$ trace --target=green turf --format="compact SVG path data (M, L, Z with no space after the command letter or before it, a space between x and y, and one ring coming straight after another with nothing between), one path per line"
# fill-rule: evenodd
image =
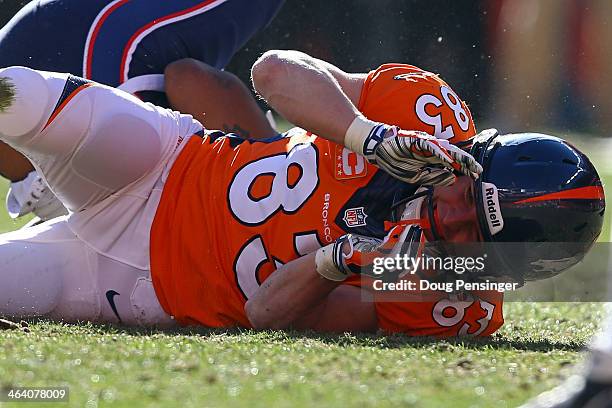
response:
M402 336L325 336L284 332L210 331L164 333L128 331L109 327L65 326L41 322L31 325L31 333L0 332L0 386L70 386L70 406L87 406L88 400L104 406L122 407L145 406L174 407L233 406L256 407L283 406L290 407L378 405L382 406L465 407L515 406L529 397L556 384L571 371L571 365L582 358L580 351L594 331L602 315L599 305L585 304L528 305L515 303L507 306L508 324L490 340L469 342L412 339Z
M540 304L512 303L505 305L506 324L493 338L479 341L442 341L408 338L404 336L330 336L285 332L217 331L208 330L167 332L135 331L103 326L57 324L45 322L31 323L29 333L17 331L0 331L0 388L12 386L70 386L70 403L44 406L181 407L227 406L262 407L279 406L294 407L331 406L512 407L557 384L574 369L573 364L584 359L583 349L601 321L603 314L601 304ZM603 176L612 173L605 160L609 142L576 138L576 144L590 153ZM4 212L0 210L0 230L16 229L19 225L4 218ZM28 407L34 404L3 404L3 406ZM0 197L4 197L4 185L0 185ZM603 237L609 237L607 223Z

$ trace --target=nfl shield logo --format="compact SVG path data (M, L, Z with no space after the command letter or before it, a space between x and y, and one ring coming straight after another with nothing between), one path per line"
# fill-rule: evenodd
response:
M346 209L345 211L343 219L347 226L348 227L352 227L365 226L366 224L365 219L366 221L367 216L364 211L364 207L360 207L356 208Z

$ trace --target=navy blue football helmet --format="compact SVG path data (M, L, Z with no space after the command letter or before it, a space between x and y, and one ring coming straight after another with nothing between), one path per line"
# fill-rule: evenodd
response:
M470 152L483 167L484 171L476 182L475 189L479 225L484 241L493 243L487 247L493 250L494 263L499 270L494 274L509 276L521 285L526 281L548 278L557 274L579 262L589 250L601 232L604 217L605 201L602 182L594 166L584 154L561 138L541 134L529 133L499 135L496 129L488 129L475 136ZM497 190L495 200L493 188Z

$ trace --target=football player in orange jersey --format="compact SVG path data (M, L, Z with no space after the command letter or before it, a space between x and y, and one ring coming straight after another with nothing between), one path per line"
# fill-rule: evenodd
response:
M429 240L472 241L484 234L499 234L499 225L483 229L475 188L481 187L470 180L482 170L472 157L439 138L415 131L450 132L474 132L468 109L440 78L411 66L383 66L364 77L358 107L365 112L369 101L388 102L383 95L402 87L413 104L401 111L414 123L407 132L367 119L358 111L339 70L303 54L277 52L264 55L252 72L257 89L280 111L309 130L325 135L325 139L298 128L282 138L257 142L215 132L202 132L201 125L190 117L145 104L121 92L69 76L17 68L2 69L5 109L0 115L0 138L29 156L73 214L41 226L0 236L0 314L15 316L42 315L63 320L118 321L127 324L201 324L206 326L291 327L330 331L357 331L383 329L418 335L489 334L501 325L501 296L453 298L443 293L434 301L416 303L366 302L368 295L350 275L360 271L351 264L382 248L371 238L369 247L360 244L369 237L384 238L384 223L392 215L394 197L413 197L404 208L396 208L405 224L413 220ZM438 185L424 193L413 194L422 184ZM400 225L383 246L398 239L393 234L410 230ZM493 205L487 214L491 218L500 206Z
M384 237L383 222L389 214L394 195L404 184L396 183L347 149L340 146L328 146L328 141L320 140L318 145L323 176L317 192L299 212L309 226L295 225L290 228L283 228L284 223L291 225L299 218L281 211L263 224L269 227L270 236L262 232L256 222L242 220L241 228L234 229L229 237L217 238L221 242L231 241L234 267L231 272L241 292L227 296L224 290L209 290L214 294L206 302L206 315L185 317L197 321L208 319L207 324L216 325L233 324L238 313L243 324L253 323L257 318L254 314L250 323L243 314L241 301L255 296L260 283L279 264L330 242L341 233L351 231ZM345 106L356 107L369 118L398 125L402 128L423 130L464 145L476 133L469 109L438 76L406 64L386 64L368 74L347 74L331 65L298 52L271 52L264 55L252 69L256 87L271 104L276 102L268 95L282 77L276 70L283 69L283 62L294 61L290 66L307 67L303 72L290 72L291 95L298 99L280 102L279 110L292 121L307 126L300 119L283 110L283 106L299 107L302 100L327 100L323 92L343 93ZM456 303L467 310L466 319L449 327L441 314L437 319L442 325L430 317L436 302L407 304L402 312L398 303L386 302L377 306L378 316L371 301L352 306L346 297L349 292L357 302L364 294L356 288L345 285L315 309L312 315L320 315L319 308L334 301L338 295L345 307L355 310L360 307L370 311L351 323L357 326L339 326L342 308L335 308L339 313L327 319L333 327L325 326L319 321L318 329L359 330L381 327L418 334L436 334L456 332L469 320L473 332L493 332L501 323L501 308L497 296L493 301L497 307L478 301ZM465 202L465 189L469 187L464 179L446 194L445 189L437 189L436 200L452 203L453 212L445 225L449 239L471 241L477 238L474 204ZM181 105L188 111L198 112L198 100L206 97L206 88L195 81L190 89L169 90L170 100L182 99ZM183 61L166 69L174 76L198 78L206 73L198 73L198 63ZM340 109L325 109L317 112L316 117L327 115L327 122L338 124ZM197 309L185 304L167 305L180 315L180 307L192 314ZM246 213L257 212L257 208L249 208L250 196L235 198L247 208ZM290 132L296 142L308 135L306 131L295 129ZM225 226L229 230L237 215L225 214L221 219L230 223ZM265 146L267 151L252 156L267 156L275 152L271 143ZM176 287L185 295L179 299L189 300L188 289ZM355 213L355 220L344 221L345 214ZM286 142L280 142L277 149L287 152ZM317 133L333 132L333 129L316 128ZM218 318L210 317L210 310L218 310ZM200 226L198 230L215 230L216 227ZM200 285L192 285L193 291L202 293ZM282 328L283 320L274 318L274 323ZM244 152L256 148L240 145ZM286 298L275 296L280 303L286 303ZM299 95L304 91L312 91L315 95ZM164 287L164 277L160 277L159 288ZM175 292L168 296L180 301ZM260 171L264 173L266 164L262 162ZM164 248L152 252L163 255ZM323 226L320 233L311 233L319 227ZM301 284L291 285L300 292ZM307 83L321 85L317 90ZM221 184L235 185L229 179ZM378 324L365 316L374 316ZM320 120L321 126L326 126L325 120ZM476 323L486 317L486 323ZM361 197L354 192L361 189ZM185 264L173 268L184 269ZM385 204L374 205L379 200ZM265 184L261 176L258 181Z
M436 205L430 219L437 219L437 237L428 236L429 240L441 238L450 241L512 241L574 241L587 243L576 251L583 255L601 230L603 193L599 179L591 165L579 170L592 177L585 177L584 186L593 185L593 195L581 197L585 206L594 206L586 211L593 219L580 221L574 212L561 217L562 210L551 211L567 225L563 231L551 231L550 226L559 223L545 214L529 214L529 208L515 208L531 194L558 189L560 184L579 195L582 186L569 181L577 168L570 166L571 157L584 156L558 139L535 135L497 136L484 131L486 144L480 143L473 149L482 151L481 146L506 145L497 156L514 156L518 161L498 159L501 169L505 164L509 173L516 172L518 177L510 187L492 171L483 183L493 192L495 180L506 190L504 206L511 223L502 234L501 218L488 225L490 232L476 227L486 225L495 215L495 211L482 216L479 223L474 208L483 197L466 177L459 178L452 188L438 186L428 200ZM370 119L395 124L403 128L423 130L463 146L468 145L475 131L468 108L439 77L406 64L386 64L368 74L348 74L325 62L294 51L266 53L253 68L254 85L270 103L294 123L303 123L302 101L324 93L309 83L321 84L323 78L337 82L352 103ZM287 305L300 305L296 300L306 296L303 287L315 287L279 271L274 277L280 281L276 289L271 287L276 280L267 280L260 289L260 283L281 261L309 251L300 249L309 234L295 234L301 227L288 228L289 234L279 234L283 222L294 227L295 217L284 218L271 237L255 228L237 240L245 245L232 251L245 257L236 257L234 268L235 279L250 312L250 322L265 327L281 327L303 311L298 309L292 316ZM375 302L375 314L370 305L351 305L343 298L344 307L353 311L366 309L371 313L340 315L364 326L371 316L370 324L392 331L401 331L413 334L489 334L501 325L501 295L497 293L477 293L475 298L449 301L449 295L438 293L439 298L425 302ZM315 247L329 242L329 218L334 219L342 231L380 237L384 236L380 219L389 215L389 207L374 202L391 202L397 187L380 181L381 173L374 175L363 159L351 156L350 150L339 147L330 156L335 155L336 182L323 183L329 193L308 200L322 202L321 208L313 208L313 217L322 218L323 230L314 235L321 237ZM184 98L183 106L196 113L199 100L207 91L194 82L192 88L169 93L175 98ZM197 63L183 61L169 68L173 75L199 78ZM517 218L517 211L523 222L538 225L541 235L514 235L512 222ZM406 211L405 217L420 218L415 208L433 207L423 205L424 193L419 193L421 197L411 203L413 215ZM566 163L563 168L552 166L527 166L522 161L531 155L534 162ZM313 304L317 304L316 319L322 319L322 293L314 291ZM344 202L342 187L360 186L360 192ZM212 298L210 309L230 310L225 299ZM330 204L338 201L347 204L337 212L342 216L329 216ZM582 236L572 236L567 230L583 225L592 225ZM507 192L509 187L520 191L519 185L531 193L519 198ZM554 272L543 269L529 273L528 279L540 278ZM518 273L525 265L513 265L516 271L515 280L520 283L525 277ZM281 253L282 242L293 242L293 248ZM238 200L247 206L253 197L247 195ZM283 212L266 221L267 226L283 216ZM530 172L531 186L524 181L524 171ZM532 254L541 257L531 260L535 266L542 258L542 254ZM339 324L339 316L334 314L332 326ZM341 286L336 293L351 290ZM332 296L326 298L327 305L334 301ZM368 295L355 291L355 297ZM227 214L230 224L235 215ZM542 153L537 145L547 146ZM308 275L295 272L305 279ZM496 189L491 197L498 197Z

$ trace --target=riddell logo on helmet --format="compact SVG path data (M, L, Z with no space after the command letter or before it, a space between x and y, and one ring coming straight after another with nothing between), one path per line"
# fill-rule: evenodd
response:
M483 195L483 202L485 214L491 235L494 235L503 229L504 223L499 203L498 191L494 184L484 182L482 183Z

